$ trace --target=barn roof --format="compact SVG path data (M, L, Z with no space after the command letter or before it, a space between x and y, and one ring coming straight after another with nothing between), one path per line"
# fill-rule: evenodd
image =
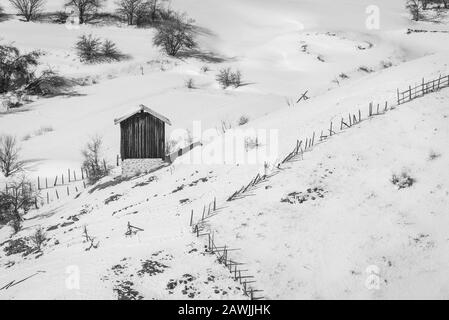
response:
M172 125L170 120L153 110L149 108L144 105L140 105L138 109L131 113L123 116L114 120L114 122L116 125L127 119L140 112L144 112L149 114L157 118L165 123L169 125Z

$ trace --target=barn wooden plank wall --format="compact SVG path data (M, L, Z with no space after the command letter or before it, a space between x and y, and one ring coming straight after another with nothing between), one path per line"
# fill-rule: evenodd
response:
M161 120L145 112L139 112L120 123L121 131L121 156L123 160L128 159L160 158L165 159L165 123Z

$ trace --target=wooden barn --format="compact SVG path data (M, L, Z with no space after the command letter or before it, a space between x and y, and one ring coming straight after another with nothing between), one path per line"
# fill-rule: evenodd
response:
M165 124L171 125L170 120L151 109L141 104L137 110L114 121L116 125L120 123L121 137L121 144L120 149L122 161L129 159L160 159L165 160Z

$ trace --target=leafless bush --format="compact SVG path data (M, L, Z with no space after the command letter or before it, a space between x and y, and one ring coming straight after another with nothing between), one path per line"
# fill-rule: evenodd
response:
M0 138L0 170L6 178L22 170L24 165L19 156L20 148L17 141L15 136L10 135L2 135Z
M116 44L109 40L105 40L102 45L101 52L101 56L104 61L109 61L107 62L114 61L119 61L124 59L127 58L126 55L123 54L117 49Z
M42 12L44 8L45 2L45 0L9 0L9 1L13 7L17 10L18 14L19 15L23 17L27 22L33 20L34 20L39 17L39 16Z
M98 62L101 58L101 39L93 36L91 34L87 35L82 35L79 39L75 46L76 46L77 53L81 61L89 63Z
M125 59L126 55L122 54L117 48L116 45L112 41L108 40L103 41L99 38L90 34L88 35L82 35L77 42L75 46L77 51L77 54L81 61L87 63L92 63L118 61Z
M234 72L229 68L224 68L222 69L221 69L216 77L217 82L225 89L229 87L230 86L232 86L236 88L240 86L241 86L241 72L238 70Z
M423 11L424 9L422 0L407 0L406 3L406 7L409 11L412 17L412 20L418 21L423 19L424 18Z
M35 204L39 196L39 191L33 188L30 182L25 175L19 178L8 182L7 188L0 190L0 220L11 221L14 231L17 232L21 229L23 219L22 216L26 214Z
M36 230L30 237L30 239L34 245L34 246L37 251L40 251L42 245L46 240L47 239L46 234L43 228L41 227L40 227L36 229Z
M205 65L201 67L201 71L204 73L207 73L209 70L210 72L210 70L209 66Z
M43 71L40 76L39 76L33 80L24 88L27 93L43 96L54 96L69 93L76 84L74 80L61 76L57 73L52 70L48 69Z
M0 94L12 91L17 90L27 84L35 78L33 67L37 66L39 64L38 59L41 54L37 50L26 54L21 53L18 48L11 46L0 45Z
M110 167L107 163L106 160L102 159L102 146L103 142L101 136L93 136L82 151L83 159L84 157L82 168L87 172L89 181L91 184L95 183L102 178L108 175L110 171Z
M243 115L239 118L238 123L239 127L240 126L244 125L249 122L249 117Z
M99 9L103 6L104 2L104 0L66 0L65 5L67 7L73 8L74 9L78 12L79 22L80 24L84 24L87 20L97 13Z
M197 88L195 86L194 80L191 78L190 78L186 80L185 83L185 87L189 89L193 89Z
M132 25L136 24L136 20L142 16L148 10L149 12L149 2L145 0L120 0L116 2L117 8L117 13L125 17L128 25Z
M176 13L172 19L159 25L156 34L153 39L153 43L155 46L160 47L165 51L165 53L171 56L176 56L180 51L188 49L193 49L197 47L193 27L194 20L190 19L184 14Z

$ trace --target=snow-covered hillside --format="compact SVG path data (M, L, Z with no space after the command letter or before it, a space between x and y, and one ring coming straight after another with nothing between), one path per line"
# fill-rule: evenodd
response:
M114 299L118 298L171 299L244 299L242 288L212 254L204 253L204 241L191 233L189 222L192 209L198 220L205 204L217 199L218 212L207 220L206 229L213 231L219 244L241 249L231 253L237 261L245 262L263 296L271 299L370 298L449 298L449 282L445 270L449 262L446 210L449 196L447 156L449 89L433 93L361 123L316 146L299 161L293 161L273 171L273 176L242 199L227 202L228 197L264 169L264 161L276 164L302 139L361 109L365 119L369 102L395 104L397 89L449 74L447 40L448 19L440 23L410 21L402 1L268 0L174 0L170 7L187 12L204 31L198 36L204 58L169 59L150 43L154 30L120 26L84 26L74 31L57 24L25 23L13 18L0 23L1 43L13 43L25 51L37 49L46 51L42 61L67 76L85 80L86 85L77 87L77 96L38 99L22 108L20 112L0 113L0 133L12 133L21 139L22 154L31 177L53 177L68 169L81 167L81 150L90 135L103 135L108 160L114 162L119 150L119 129L113 121L143 103L171 119L168 135L182 128L194 131L194 122L200 122L202 129L220 128L223 122L244 130L271 130L277 133L275 156L255 164L235 163L218 164L188 163L189 153L159 171L129 179L120 178L118 170L98 184L27 214L23 230L13 236L10 226L0 228L0 288L14 281L26 280L0 291L0 299ZM76 56L74 46L79 35L88 33L113 40L131 59L119 63L83 65ZM228 66L243 71L244 87L222 90L214 79L219 69ZM30 253L28 237L41 225L49 237L40 254ZM367 29L368 8L373 5L380 9L380 29ZM390 180L404 171L414 179L412 187L400 189ZM48 10L58 10L60 1L48 0ZM126 236L128 223L143 230ZM437 31L430 33L407 33L407 28ZM185 88L185 80L193 78L196 89ZM11 254L11 238L22 251ZM295 103L305 90L311 99ZM250 122L238 127L239 117L246 116ZM273 146L261 145L258 149L262 154ZM42 127L51 127L50 131L35 135ZM85 229L95 240L86 242ZM204 147L220 143L216 138ZM211 69L206 72L200 71L205 64Z

